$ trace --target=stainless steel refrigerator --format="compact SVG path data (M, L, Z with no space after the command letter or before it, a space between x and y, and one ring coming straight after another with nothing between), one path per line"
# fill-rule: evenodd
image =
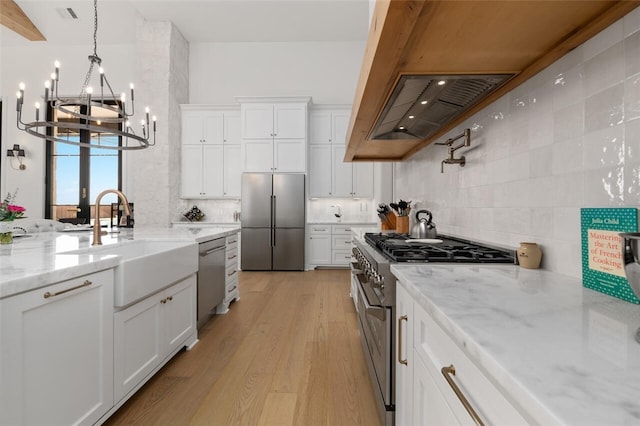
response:
M241 196L241 270L304 270L305 222L305 174L244 173L242 177Z

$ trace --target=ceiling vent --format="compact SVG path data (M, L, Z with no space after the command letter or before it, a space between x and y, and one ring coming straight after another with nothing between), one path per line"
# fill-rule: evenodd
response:
M62 19L78 19L77 15L73 9L69 7L70 8L56 8L56 10Z
M490 75L402 75L393 91L389 100L374 127L371 139L387 140L400 139L425 139L436 133L442 127L475 105L511 78L515 74L494 74Z

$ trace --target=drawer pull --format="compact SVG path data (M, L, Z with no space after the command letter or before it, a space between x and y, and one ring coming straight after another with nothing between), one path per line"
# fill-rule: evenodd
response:
M64 290L58 292L50 293L52 292L47 292L42 296L46 299L60 295L83 287L89 286L93 283L89 280L85 280L83 283L77 286Z
M233 259L237 257L237 255L233 255L227 258L229 260Z
M237 270L236 270L232 271L233 272L227 274L228 277L230 277L237 273Z
M451 376L455 375L455 368L452 364L451 366L441 368L441 372L452 389L463 405L466 410L472 418L477 426L484 426L484 424L465 396L463 394L451 377Z
M399 364L408 365L408 362L406 358L402 360L402 325L402 321L407 321L408 323L408 315L404 315L398 318L398 341L397 356Z
M235 289L236 291L237 286L234 286L227 291L229 293L232 293Z

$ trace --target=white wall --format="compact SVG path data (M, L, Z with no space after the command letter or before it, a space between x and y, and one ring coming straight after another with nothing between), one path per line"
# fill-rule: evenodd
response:
M60 75L60 95L78 95L89 66L87 56L93 52L93 46L57 46L44 42L18 47L3 47L1 52L0 91L4 105L3 111L2 142L0 153L0 161L2 161L1 192L3 196L19 187L19 194L15 202L27 208L28 217L38 218L44 216L44 202L45 186L44 182L45 144L43 140L30 136L16 128L16 94L20 81L26 85L23 121L35 119L34 106L36 101L42 102L44 91L44 83L54 69L54 61L59 60L61 64ZM129 82L135 81L134 52L134 45L98 45L98 54L101 56L106 73L114 90L128 90ZM11 169L9 161L6 157L6 148L18 143L25 150L26 158L24 162L27 167L24 171ZM94 76L99 76L96 69Z
M535 241L543 246L543 268L577 277L581 276L580 207L640 207L640 7L586 43L571 52L530 80L463 123L459 128L442 137L443 141L468 127L472 129L471 148L459 150L456 155L466 155L467 166L445 165L444 173L440 174L440 161L447 157L446 147L430 145L405 162L395 164L395 197L418 202L418 206L430 209L440 232L518 247L520 241Z
M235 96L311 96L314 104L352 104L354 96L365 46L365 42L319 42L277 43L194 43L190 45L190 104L236 104Z

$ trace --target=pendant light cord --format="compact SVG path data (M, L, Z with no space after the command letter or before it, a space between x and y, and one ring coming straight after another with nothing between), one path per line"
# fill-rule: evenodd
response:
M97 39L98 23L97 0L94 0L94 24L93 39L94 45L93 54L88 57L90 61L90 66L88 71L86 75L84 83L81 89L81 97L86 97L86 90L90 82L94 66L97 63L99 67L101 64L101 58L97 54Z

